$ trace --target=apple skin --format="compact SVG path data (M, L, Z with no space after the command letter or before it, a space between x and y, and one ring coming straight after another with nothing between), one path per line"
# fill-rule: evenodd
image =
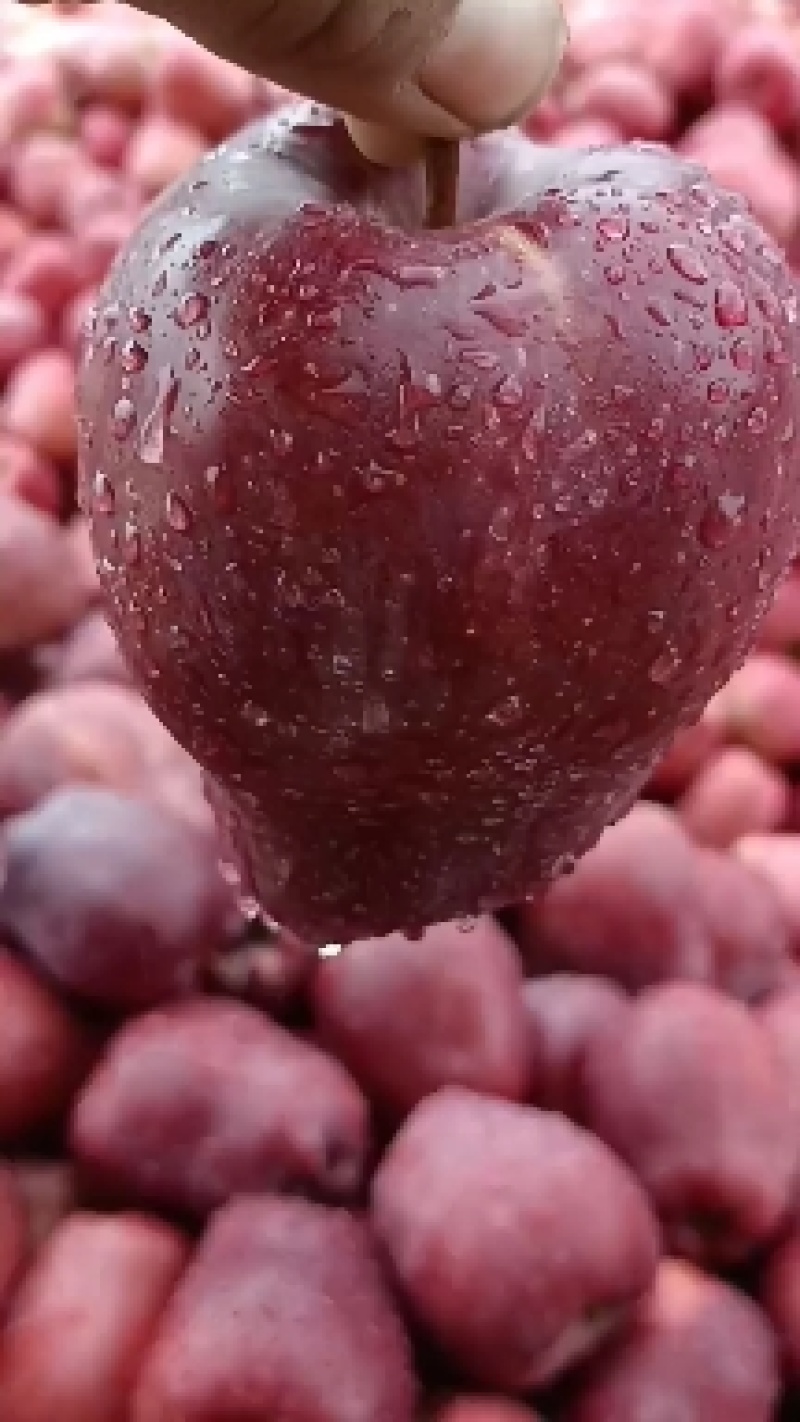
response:
M457 226L424 231L424 172L376 170L358 156L335 116L306 105L257 124L217 151L156 205L104 287L80 382L82 489L114 628L157 714L205 769L243 866L244 883L271 916L310 942L380 936L506 905L530 895L627 808L663 751L741 661L797 542L800 471L793 423L800 344L796 295L780 255L734 196L716 194L701 171L652 146L568 153L540 149L515 132L464 146Z

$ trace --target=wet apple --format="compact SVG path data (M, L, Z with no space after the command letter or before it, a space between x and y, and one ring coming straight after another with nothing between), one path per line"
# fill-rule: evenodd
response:
M586 848L629 804L680 726L690 722L740 662L796 544L800 483L794 415L800 342L794 290L780 256L737 199L712 189L700 170L653 146L579 152L545 151L512 132L464 146L456 223L426 231L424 170L380 171L358 156L336 117L305 105L254 126L221 148L158 202L113 271L101 297L80 384L82 485L113 625L155 711L206 770L251 890L271 916L308 941L361 939L492 909L524 898Z

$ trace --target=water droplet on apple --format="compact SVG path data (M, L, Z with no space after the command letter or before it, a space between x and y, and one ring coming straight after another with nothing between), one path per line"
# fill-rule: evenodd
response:
M130 306L128 316L129 323L134 332L139 333L144 333L148 331L152 324L152 319L145 309L139 306Z
M121 442L127 439L133 431L136 420L136 413L134 404L129 398L123 397L116 402L112 412L111 423L111 432L114 438Z
M241 714L244 719L260 729L267 725L269 721L269 715L265 709L250 699L246 699L242 706Z
M171 492L166 495L165 505L167 521L172 529L181 533L189 532L192 522L192 516L191 511L185 501L175 493Z
M762 406L758 406L752 411L747 420L747 427L753 434L760 435L766 431L768 425L769 419L767 410Z
M661 687L668 686L677 674L682 666L682 660L674 647L668 647L650 666L648 674L650 681L654 684Z
M332 380L317 376L306 386L311 403L338 422L350 428L359 428L362 424L366 413L368 389L366 380L361 371L354 367L344 374L340 374Z
M451 392L449 398L449 403L452 408L456 410L466 410L470 405L474 397L475 391L473 386L462 382L456 385Z
M341 326L343 315L341 307L335 305L319 307L307 314L307 323L310 328L316 330L333 332Z
M362 711L362 727L366 734L380 733L386 730L390 723L391 714L385 700L377 696L369 696L364 703Z
M733 282L724 282L717 289L715 296L715 313L717 324L723 329L732 329L745 326L749 323L748 302L741 290Z
M403 415L414 415L441 405L443 396L441 377L434 373L416 376L412 372L407 362L405 362L405 372L399 386L400 409Z
M158 466L163 462L166 436L169 428L169 423L176 406L180 388L180 382L170 367L165 367L159 375L156 399L152 410L143 423L140 432L137 449L139 457L143 463L153 466Z
M205 471L204 479L207 486L210 491L215 508L222 514L227 515L235 511L236 505L234 486L231 478L228 472L219 465L209 466Z
M262 912L261 907L258 901L254 896L247 894L239 894L237 897L238 907L243 916L248 922L252 926L262 921Z
M571 875L575 871L578 861L577 856L570 854L564 854L556 859L550 872L547 877L552 881Z
M518 408L524 401L524 391L519 381L514 376L509 376L496 388L494 397L496 405L511 409Z
M379 466L373 461L361 474L362 482L369 492L374 493L379 493L383 491L391 477L390 474Z
M770 322L777 322L781 319L782 311L780 302L769 286L765 283L760 285L756 297L756 305L763 316Z
M294 448L294 436L290 431L282 429L272 429L270 432L270 440L275 453L280 457L288 457L292 452Z
M623 285L627 278L627 272L624 266L617 264L613 264L604 267L604 275L607 282L613 286Z
M145 348L138 342L130 339L122 348L120 356L120 363L123 370L126 374L138 374L144 370L148 361L148 354Z
M721 227L718 232L719 239L726 248L735 254L740 255L746 251L746 242L741 228L732 222L728 222Z
M652 300L646 304L646 310L653 320L660 326L664 328L669 328L672 324L672 315L660 300Z
M486 717L489 722L501 728L509 728L518 723L523 713L523 703L521 697L515 694L508 697L499 703Z
M527 334L529 327L529 320L505 305L488 301L475 304L474 309L478 315L502 335L519 338Z
M667 246L667 258L670 264L677 273L685 279L695 284L702 285L708 281L708 273L706 267L692 247L682 243L677 243Z
M461 353L461 360L481 370L495 370L499 363L499 358L495 353L480 349L464 349Z
M720 380L713 380L708 384L707 391L707 398L710 404L717 405L725 403L730 399L730 388L726 381Z
M94 507L98 514L109 516L114 515L116 503L116 497L114 488L108 477L99 469L94 476L92 491Z
M767 364L774 368L785 365L787 361L785 346L778 336L768 328L764 333L764 353Z
M698 538L702 545L711 550L719 549L727 545L741 524L746 508L746 500L743 495L723 494L710 505L703 517L698 528Z
M182 299L175 313L175 321L183 329L187 329L198 324L207 318L210 310L210 303L208 298L205 294L198 292L192 292L186 294Z
M733 344L731 350L731 360L736 369L746 372L752 372L755 367L755 358L752 343L746 338L739 338Z
M409 423L401 427L389 430L384 437L384 441L389 448L400 453L411 453L421 442L421 433L414 425Z
M671 484L677 489L684 489L690 487L693 481L698 457L689 453L683 453L675 456L668 469L668 478Z
M350 266L350 271L379 275L401 290L411 290L421 288L435 289L447 273L443 266L411 262L395 265L390 258L383 259L377 256L372 256L356 260Z
M599 237L605 242L624 241L630 234L630 222L627 217L620 215L618 216L609 216L599 219L596 224L596 231Z
M141 537L135 524L128 520L125 526L123 537L123 558L128 567L137 567L141 561L142 548L141 543Z
M540 406L533 414L528 422L522 436L522 451L527 460L535 461L539 455L541 440L546 428L546 414L544 406Z

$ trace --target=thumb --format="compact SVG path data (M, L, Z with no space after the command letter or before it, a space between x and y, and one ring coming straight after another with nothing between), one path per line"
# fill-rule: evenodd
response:
M567 32L560 0L225 0L145 0L145 7L164 15L217 51L287 87L341 109L368 123L411 135L456 139L511 123L534 105L547 89L560 63Z
M368 155L382 162L412 155L415 137L463 138L475 133L503 127L521 119L545 95L560 65L567 38L567 28L560 0L463 0L451 6L447 24L430 39L422 61L410 75L402 75L395 88L372 95L357 91L343 106L357 120L350 125L357 142Z

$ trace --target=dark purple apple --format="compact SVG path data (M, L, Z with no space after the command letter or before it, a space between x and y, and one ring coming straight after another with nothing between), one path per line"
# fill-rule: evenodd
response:
M690 723L739 662L796 544L800 485L794 411L800 340L796 295L780 254L736 198L712 190L702 170L648 146L579 153L541 150L514 132L464 146L457 223L427 231L424 170L379 171L356 154L339 119L306 105L248 129L205 161L156 205L113 272L101 297L80 385L82 487L113 625L157 713L208 772L252 890L272 917L311 942L375 937L521 901L625 810L680 726Z

